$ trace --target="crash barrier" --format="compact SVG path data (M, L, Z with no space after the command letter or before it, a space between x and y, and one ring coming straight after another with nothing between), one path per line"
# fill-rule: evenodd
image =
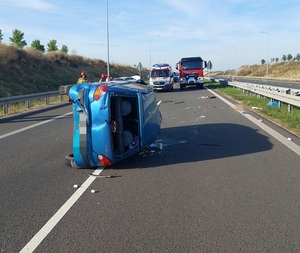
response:
M63 100L63 96L58 93L60 92L56 91L52 91L48 92L38 93L24 95L7 97L3 98L0 98L0 106L3 107L3 112L4 114L8 114L9 109L9 105L13 104L26 102L26 106L29 110L31 108L32 102L32 101L36 100L40 100L44 99L46 105L50 104L49 103L49 98L51 97L55 97L59 96L61 101Z
M288 105L288 112L292 112L293 106L300 108L300 89L293 89L281 87L271 86L251 83L231 81L224 79L213 79L222 85L226 84L237 88L241 90L249 95L254 95L262 97L268 97L271 101L267 105L281 107L283 102Z

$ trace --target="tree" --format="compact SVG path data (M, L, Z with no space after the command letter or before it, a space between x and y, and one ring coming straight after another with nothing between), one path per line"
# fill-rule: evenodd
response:
M282 56L282 61L286 62L285 61L287 60L287 56L285 55Z
M47 45L48 48L47 49L48 52L53 51L57 51L58 49L57 45L57 41L55 40L50 40L48 44Z
M299 53L295 56L295 60L300 61L300 54Z
M2 30L0 28L0 44L2 42L3 38Z
M12 37L9 38L10 41L12 45L14 45L20 48L22 48L26 46L27 44L25 40L24 39L24 33L23 33L19 30L18 29L14 29L12 32Z
M67 54L68 52L68 47L66 45L62 45L61 49L61 53L62 52Z
M262 66L263 65L265 64L265 60L263 58L261 61Z
M40 40L36 39L37 40L32 41L31 47L36 49L42 52L45 52L45 48L44 45L41 45Z
M287 55L287 60L289 61L293 59L293 56L290 54Z

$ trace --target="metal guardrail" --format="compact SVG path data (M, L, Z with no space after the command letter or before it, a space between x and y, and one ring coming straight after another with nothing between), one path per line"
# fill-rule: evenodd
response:
M12 104L20 103L25 102L27 103L27 108L30 109L33 100L41 99L45 99L45 104L48 105L49 103L49 98L52 97L60 96L60 100L62 101L62 95L60 95L58 91L49 91L51 92L47 92L37 93L31 94L18 96L14 96L2 98L0 98L0 106L3 106L3 112L4 114L8 114L9 109L9 105Z
M300 108L300 89L293 89L281 87L277 87L265 85L250 83L242 82L238 82L234 81L230 82L228 80L222 79L210 79L211 81L218 82L222 85L229 85L237 88L242 90L244 92L248 92L249 94L253 94L271 99L271 102L278 102L278 107L281 107L283 102L284 103L288 105L288 111L291 112L293 108L293 106Z

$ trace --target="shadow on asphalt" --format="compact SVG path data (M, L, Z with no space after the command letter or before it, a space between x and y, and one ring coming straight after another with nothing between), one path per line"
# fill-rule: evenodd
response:
M191 126L187 126L167 128L162 129L157 139L163 141L163 149L150 152L141 153L134 156L130 157L111 167L108 169L137 169L158 167L166 165L194 162L217 159L221 158L238 156L270 150L272 145L266 136L262 135L255 129L235 124L221 124L207 124Z

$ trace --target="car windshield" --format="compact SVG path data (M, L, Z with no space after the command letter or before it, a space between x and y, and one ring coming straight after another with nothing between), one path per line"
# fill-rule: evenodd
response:
M182 69L187 70L199 69L201 66L200 62L198 61L185 61L181 63L182 67Z
M151 72L151 77L168 77L169 75L169 71L167 70L154 70L152 71Z

